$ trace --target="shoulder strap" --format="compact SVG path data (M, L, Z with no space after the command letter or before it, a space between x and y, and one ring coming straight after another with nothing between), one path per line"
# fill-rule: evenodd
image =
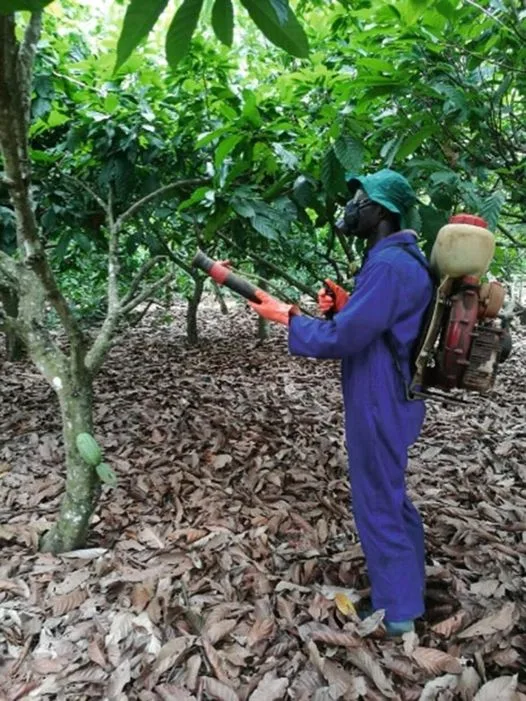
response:
M398 243L394 246L401 248L406 252L421 265L421 266L425 268L434 285L436 285L438 282L437 278L430 265L427 259L422 255L417 252L414 248L414 244L410 243Z
M396 370L403 384L404 392L406 399L410 400L414 399L410 390L410 384L404 374L396 347L393 335L389 330L384 333L384 339L393 359ZM430 278L434 288L438 285L438 281L428 261L413 248L413 244L409 243L397 243L396 246L402 249L410 255L425 268Z

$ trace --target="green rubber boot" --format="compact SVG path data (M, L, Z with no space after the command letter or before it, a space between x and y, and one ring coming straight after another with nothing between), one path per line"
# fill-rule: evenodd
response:
M391 622L384 620L383 624L386 630L387 637L393 638L396 637L400 637L407 633L415 632L415 627L413 619L403 621ZM373 608L367 607L357 612L361 620L364 620L374 613Z
M415 632L415 628L414 621L410 619L410 620L394 622L383 621L386 631L388 637L400 637L407 633Z

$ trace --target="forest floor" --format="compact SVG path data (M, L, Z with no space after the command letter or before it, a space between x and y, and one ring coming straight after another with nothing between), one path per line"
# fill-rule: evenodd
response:
M331 701L360 699L526 701L526 337L517 334L513 356L503 368L492 396L448 408L430 402L424 432L411 452L408 480L410 493L424 517L428 552L427 612L414 634L397 641L384 639L379 615L359 623L350 602L367 595L366 571L350 513L338 364L288 357L284 329L273 327L271 339L260 344L254 339L255 319L240 306L225 317L209 302L200 315L201 345L188 349L180 332L184 312L179 308L173 326L164 326L152 317L127 333L110 354L96 385L96 435L120 480L114 491L105 486L86 549L55 556L37 553L38 537L56 518L64 482L60 421L55 396L31 364L0 362L0 547L0 699L184 701L218 699L222 701Z

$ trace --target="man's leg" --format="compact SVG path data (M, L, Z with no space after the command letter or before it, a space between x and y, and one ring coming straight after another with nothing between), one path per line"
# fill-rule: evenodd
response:
M404 504L404 518L407 530L413 544L419 560L422 584L422 588L425 589L425 543L423 522L420 514L406 493Z
M373 419L362 416L362 430L353 432L352 440L348 440L353 512L361 543L365 554L371 587L372 602L375 609L386 609L386 620L395 622L415 619L424 613L423 582L423 539L418 533L415 512L406 505L405 470L407 459L406 447L387 442L375 431ZM408 528L407 517L412 527Z

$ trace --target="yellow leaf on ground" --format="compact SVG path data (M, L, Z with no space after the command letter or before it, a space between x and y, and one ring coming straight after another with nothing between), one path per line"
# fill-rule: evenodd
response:
M356 609L353 603L347 595L343 593L337 593L334 598L334 600L338 609L342 614L346 616L357 615Z

